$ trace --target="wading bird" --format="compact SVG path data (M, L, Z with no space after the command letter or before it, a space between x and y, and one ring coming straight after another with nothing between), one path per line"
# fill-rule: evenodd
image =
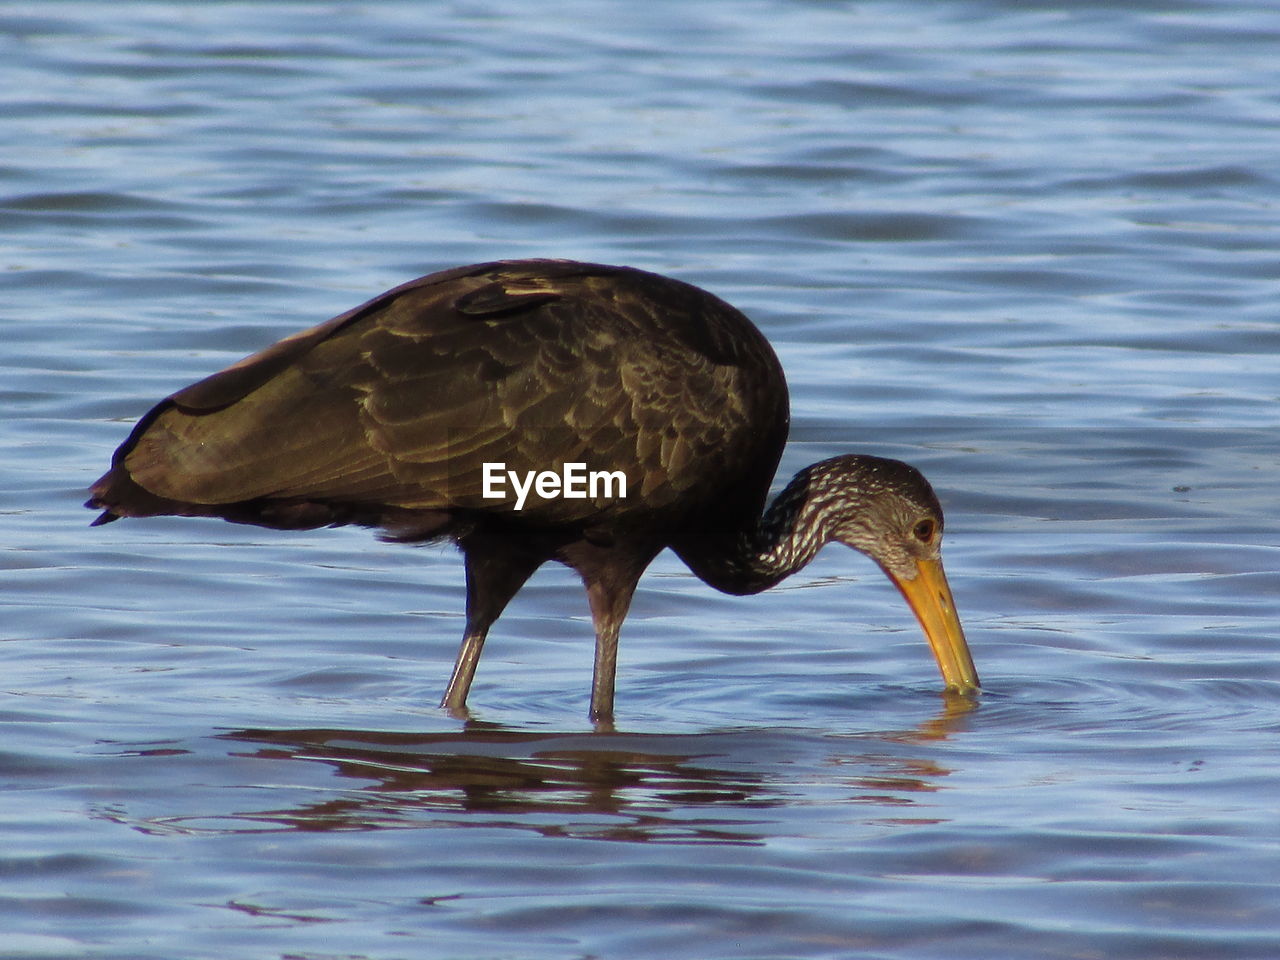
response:
M297 333L161 401L141 418L93 489L87 505L104 511L93 523L157 515L204 516L284 530L353 524L380 528L387 539L409 543L451 538L465 555L466 632L441 706L461 714L489 627L537 567L552 559L574 568L584 581L597 637L590 714L602 722L612 717L618 636L638 579L658 553L669 546L705 583L730 594L758 593L804 567L825 543L840 542L871 557L900 589L923 627L949 691L973 692L979 683L939 556L944 517L934 492L918 470L897 461L862 455L841 455L803 468L765 509L767 493L787 437L790 405L781 365L766 339L742 313L698 287L636 269L551 260L492 262L440 272L401 285L317 327ZM608 487L527 481L517 510L517 478L565 472L566 464L625 479Z

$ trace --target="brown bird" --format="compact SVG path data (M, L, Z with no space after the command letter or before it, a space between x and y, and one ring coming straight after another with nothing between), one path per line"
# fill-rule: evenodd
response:
M466 557L466 629L442 706L461 713L489 627L537 567L552 559L576 569L585 584L597 638L590 715L602 722L612 717L618 632L642 571L668 546L707 584L730 594L760 593L806 565L824 544L838 541L873 558L899 588L922 625L949 691L972 693L979 683L941 562L942 510L930 485L916 469L897 461L862 455L836 456L802 469L765 509L767 493L788 434L789 397L780 363L763 334L736 308L689 284L636 269L552 260L483 263L436 273L397 287L319 326L297 333L159 402L143 416L92 489L87 506L104 510L94 525L125 517L164 515L204 516L286 530L353 524L381 528L385 538L406 543L451 538Z

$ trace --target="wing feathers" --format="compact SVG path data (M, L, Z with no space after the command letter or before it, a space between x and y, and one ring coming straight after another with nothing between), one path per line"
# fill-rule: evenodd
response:
M589 470L625 472L631 497L643 497L650 508L673 502L702 475L731 469L744 444L761 446L770 478L786 421L786 388L769 346L742 315L695 288L636 271L532 260L467 268L416 280L308 331L301 332L172 396L149 414L118 454L117 465L154 496L194 504L231 504L264 498L437 511L458 508L512 509L514 493L504 501L483 499L482 473L485 462L501 462L516 472L556 470L566 462L586 462ZM531 497L525 517L589 524L627 504ZM752 393L773 397L753 404L742 398Z

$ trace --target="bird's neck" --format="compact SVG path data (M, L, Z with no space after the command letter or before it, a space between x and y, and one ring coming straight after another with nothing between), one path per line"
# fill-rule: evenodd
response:
M801 471L774 499L758 520L718 540L700 540L677 551L693 572L707 584L723 592L737 595L758 593L771 587L808 564L830 537L821 502L810 496L809 470Z

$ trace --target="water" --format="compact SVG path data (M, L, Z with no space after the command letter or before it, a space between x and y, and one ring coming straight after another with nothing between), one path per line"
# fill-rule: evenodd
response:
M1271 958L1280 955L1280 570L1276 158L1280 153L1280 13L1269 3L737 2L610 4L558 0L541 4L63 3L0 9L0 212L5 288L0 366L0 658L0 956L8 958L924 958ZM846 448L900 457L926 470L948 509L947 564L986 689L977 707L943 699L931 657L895 592L868 561L835 547L781 588L753 599L716 595L666 555L647 574L624 632L616 734L594 734L585 720L591 637L583 594L566 569L544 569L500 620L480 668L467 726L435 710L460 630L462 568L450 549L388 547L359 530L287 534L172 518L88 528L82 493L151 401L255 349L416 275L460 263L530 254L630 263L700 283L749 312L780 350L792 385L795 428L782 473Z

